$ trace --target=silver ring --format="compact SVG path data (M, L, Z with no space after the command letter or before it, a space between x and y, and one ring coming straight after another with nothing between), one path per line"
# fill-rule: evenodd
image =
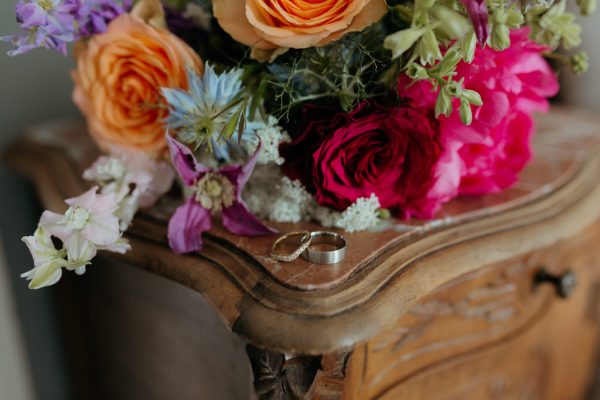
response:
M340 262L345 258L347 250L347 242L343 236L334 232L321 231L311 232L311 245L302 253L302 257L309 261L319 264L334 264Z

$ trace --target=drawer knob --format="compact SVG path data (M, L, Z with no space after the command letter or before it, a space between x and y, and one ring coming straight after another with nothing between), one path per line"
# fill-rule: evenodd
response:
M577 285L577 279L576 275L572 270L568 270L561 274L552 274L548 272L545 268L541 268L536 274L534 279L536 284L545 283L550 283L554 285L557 295L561 298L566 298L570 297L570 296Z

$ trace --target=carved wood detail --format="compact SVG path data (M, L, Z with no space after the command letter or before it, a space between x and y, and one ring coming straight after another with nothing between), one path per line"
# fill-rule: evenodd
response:
M572 393L582 393L595 359L600 322L598 316L600 289L600 270L594 268L599 254L596 248L600 232L600 224L596 224L575 238L506 262L495 264L466 275L444 285L422 299L398 321L394 327L365 344L357 346L350 362L345 391L347 399L419 399L423 398L450 399L564 399L556 393L566 393L572 379ZM552 285L535 283L534 278L540 267L557 274L571 268L576 274L579 284L568 299L559 299ZM497 351L498 347L512 350ZM547 389L549 378L553 383Z
M309 356L292 356L248 345L247 352L252 365L256 394L260 400L293 400L300 399L323 400L333 400L341 398L345 374L349 353L341 352L325 355L321 357Z

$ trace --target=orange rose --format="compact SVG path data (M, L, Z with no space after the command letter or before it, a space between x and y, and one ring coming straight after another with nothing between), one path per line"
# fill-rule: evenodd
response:
M193 50L178 38L166 30L152 26L135 16L123 14L111 22L106 32L94 37L76 52L77 66L73 74L75 85L73 96L75 102L87 118L90 133L99 145L105 150L114 145L135 149L158 155L166 148L164 119L168 114L168 110L160 104L162 100L159 90L163 87L187 89L186 69L190 67L201 73L203 64Z
M263 59L278 48L303 48L325 45L341 37L348 32L359 31L380 20L387 11L385 0L213 0L214 14L222 28L238 41L253 47L254 57Z

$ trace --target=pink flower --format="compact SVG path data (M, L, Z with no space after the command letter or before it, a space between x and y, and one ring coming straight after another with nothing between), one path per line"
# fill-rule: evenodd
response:
M292 143L283 145L281 151L286 160L283 171L292 179L298 179L313 193L318 204L344 210L357 200L375 194L383 208L391 209L395 215L404 218L416 217L431 218L443 203L455 195L459 170L453 175L451 171L453 160L444 154L438 131L438 127L432 111L413 108L384 106L371 101L360 103L350 114L315 106L307 106L301 133ZM450 172L441 175L442 170Z
M202 233L208 231L212 226L212 218L214 214L220 213L223 226L231 232L238 235L255 236L274 234L276 231L266 226L250 212L240 196L255 166L261 146L259 145L255 153L245 165L232 165L223 167L219 169L212 169L198 163L190 149L167 134L167 141L171 156L171 160L185 185L193 189L194 193L184 204L177 209L169 221L168 232L169 243L173 251L180 254L201 250L203 244L202 239Z
M506 50L497 52L488 47L476 49L474 61L470 64L462 62L458 65L456 80L464 79L464 87L480 93L484 103L473 110L474 120L470 126L466 126L461 122L457 104L451 117L440 117L441 136L449 151L457 152L456 162L460 163L461 177L458 194L477 195L497 192L509 187L517 181L517 175L531 158L530 140L535 128L532 112L546 112L549 107L548 98L557 94L559 87L555 74L540 53L547 49L528 39L529 27L511 31L511 46ZM399 79L398 90L401 97L408 98L413 106L434 108L436 96L429 81L421 81L414 84L405 75Z

